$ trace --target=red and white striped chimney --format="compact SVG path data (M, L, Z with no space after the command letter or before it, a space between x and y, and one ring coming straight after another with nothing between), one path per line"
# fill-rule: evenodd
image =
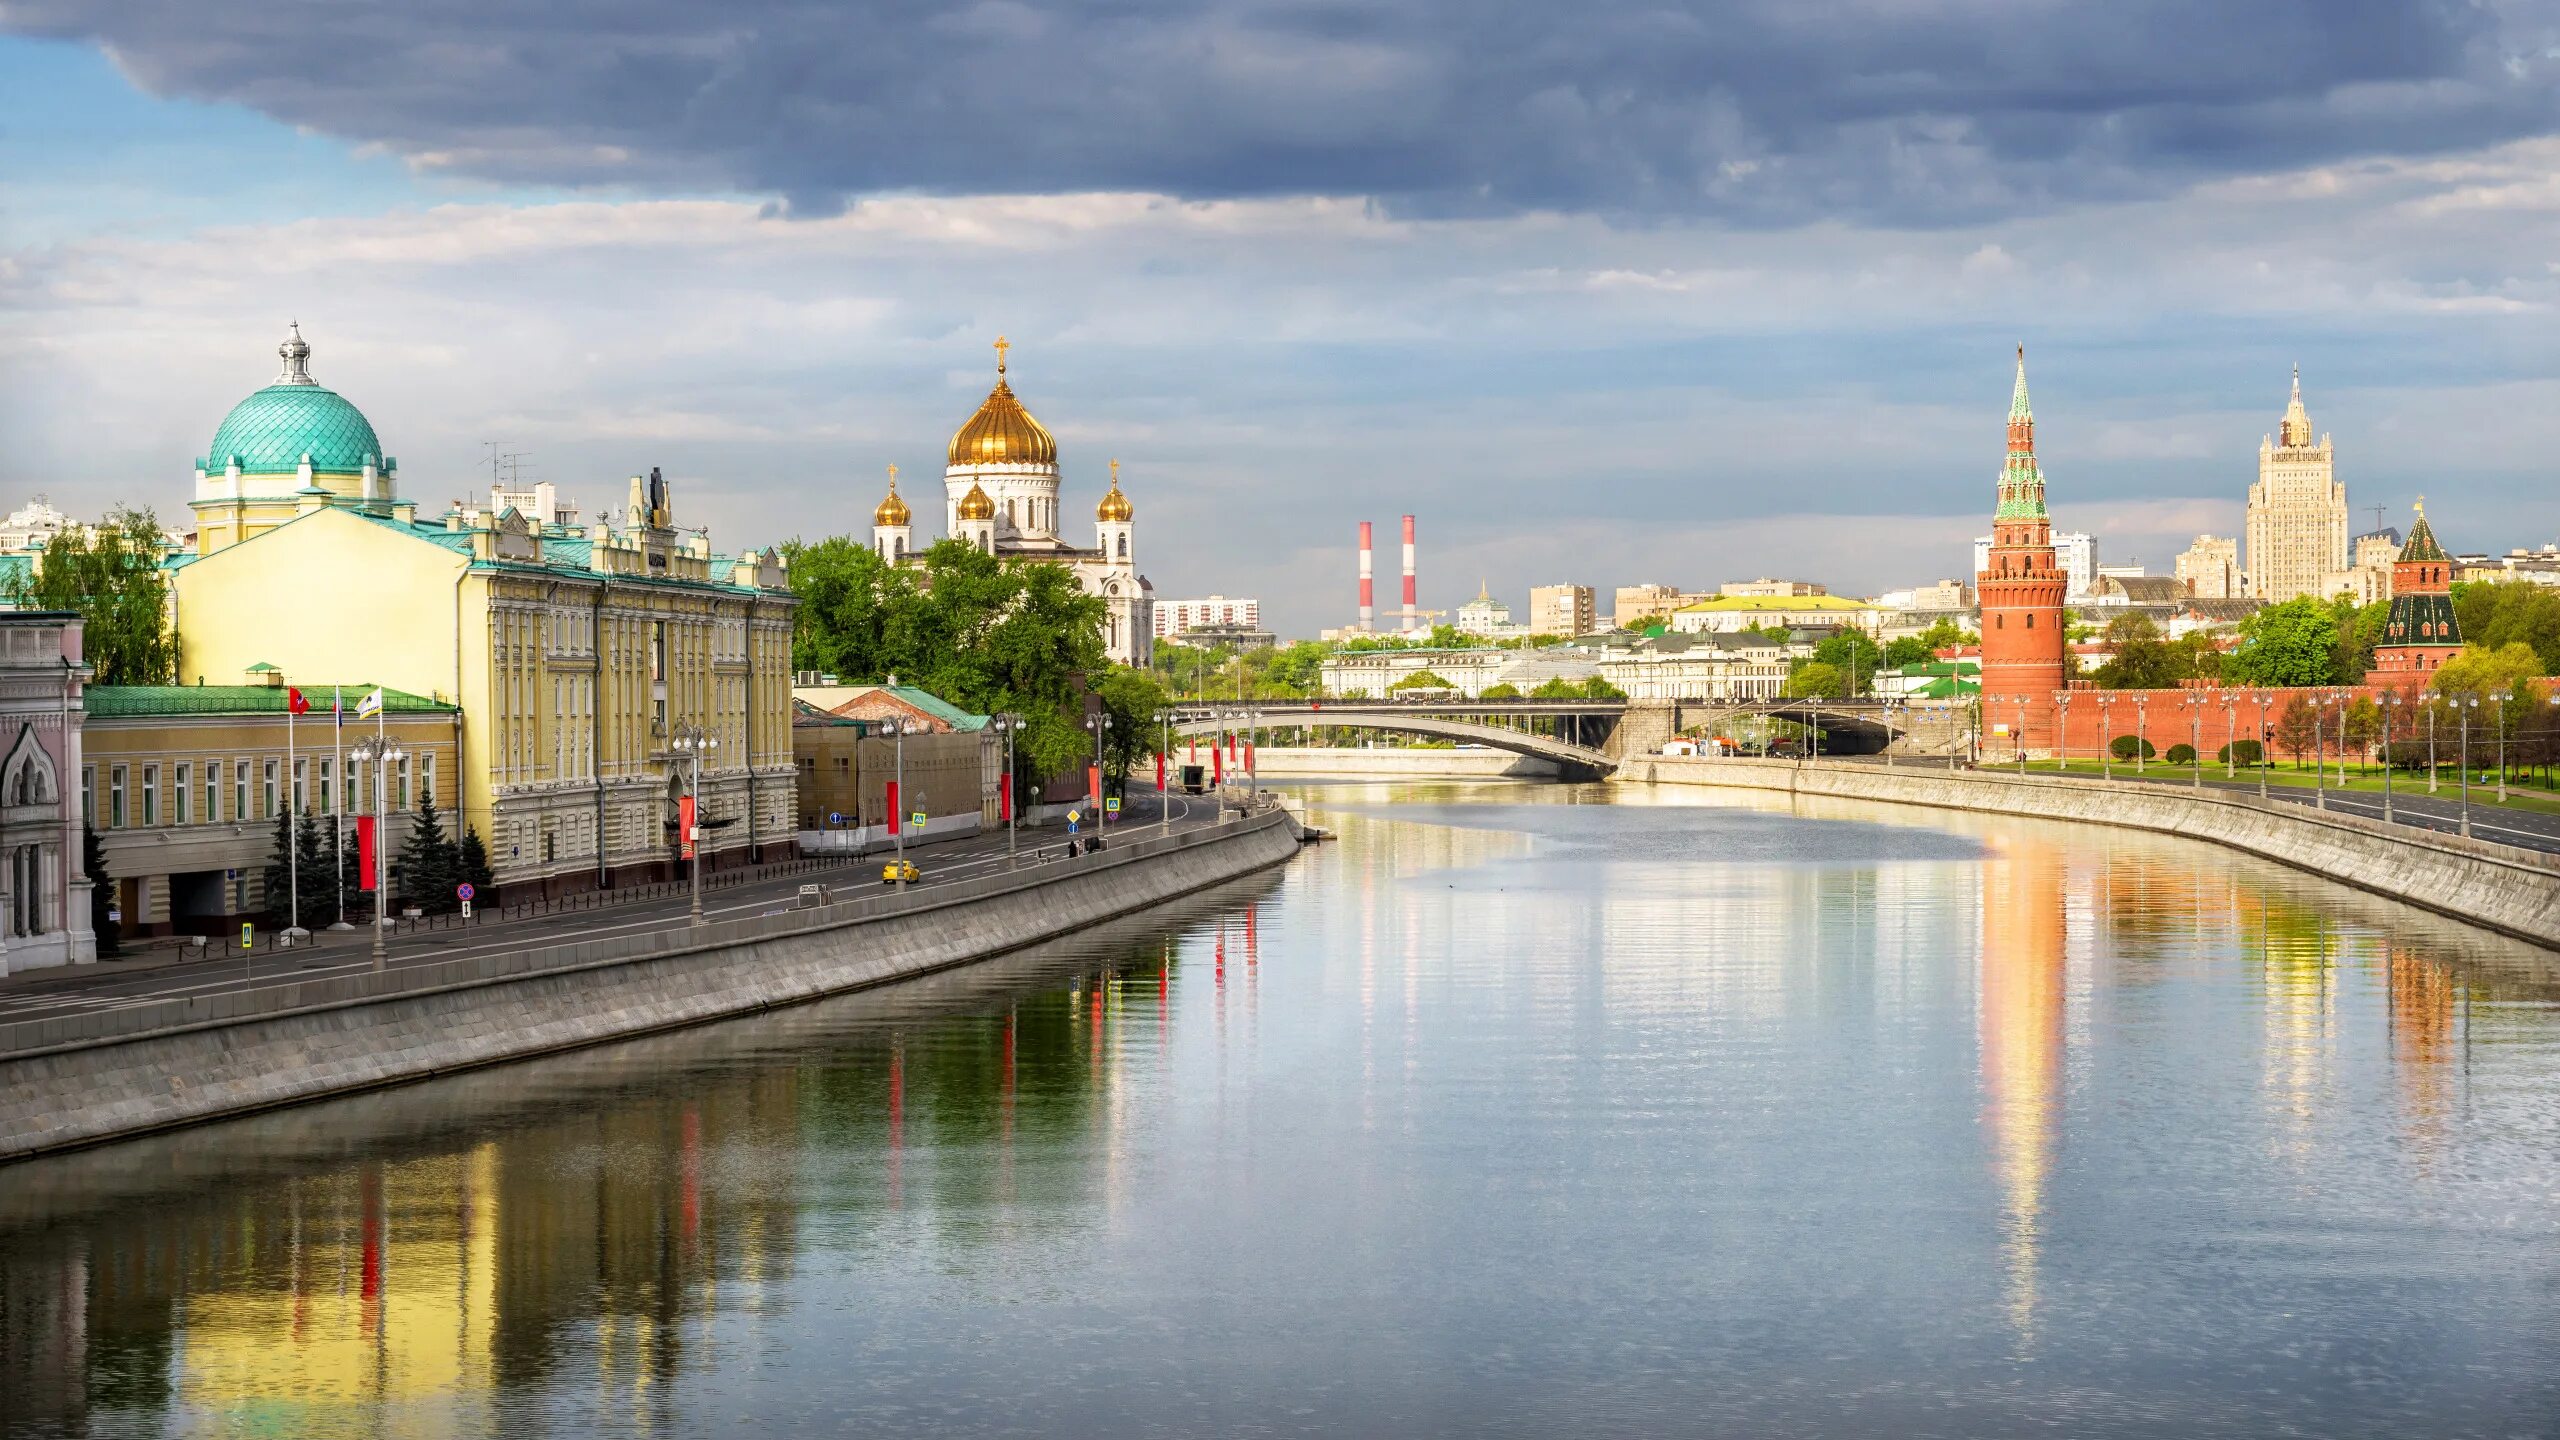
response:
M1415 516L1408 514L1402 517L1402 591L1403 627L1410 631L1417 622L1416 550L1415 539Z
M1373 572L1373 528L1371 522L1362 521L1359 525L1358 573L1359 587L1359 628L1364 632L1372 629L1374 615Z

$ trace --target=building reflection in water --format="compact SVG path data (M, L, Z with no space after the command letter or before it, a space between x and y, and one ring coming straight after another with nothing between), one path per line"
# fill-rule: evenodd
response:
M2403 1132L2421 1169L2432 1168L2446 1148L2454 1104L2454 1075L2467 1025L2469 994L2445 964L2420 955L2405 945L2392 945L2386 955L2388 1004L2392 1057L2400 1095Z
M1994 843L1982 866L1978 1024L1979 1063L1985 1101L1984 1124L2001 1207L2001 1246L2009 1320L2023 1346L2034 1339L2040 1251L2044 1241L2049 1187L2062 1120L2066 1007L2066 935L2063 861L2053 849L2030 843Z

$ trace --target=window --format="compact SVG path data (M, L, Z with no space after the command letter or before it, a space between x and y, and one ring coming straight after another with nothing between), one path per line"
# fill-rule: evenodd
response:
M436 769L435 756L431 751L421 756L422 802L433 798L436 793Z
M221 816L220 796L224 763L219 759L207 759L202 766L203 797L201 823L211 824L219 823Z
M193 766L187 762L180 762L175 765L173 787L173 823L183 826L192 823L192 796Z
M251 764L246 760L237 760L233 766L234 786L232 815L235 822L243 822L253 817L250 804Z
M310 760L305 757L295 757L292 766L290 802L293 814L298 815L310 807Z
M141 820L144 827L156 827L161 820L159 802L162 767L156 764L143 766L141 799L142 803Z
M81 790L84 824L95 827L98 810L96 799L96 767L87 765L82 772Z
M404 757L399 765L396 802L393 808L403 811L412 808L412 779L415 763L414 757Z
M111 768L109 815L111 828L121 829L127 826L127 804L128 770L126 766L118 765Z
M262 761L262 800L261 819L275 819L279 813L279 784L280 762L272 757Z
M324 815L334 813L333 802L336 796L336 790L333 758L322 758L318 761L319 781L317 810Z

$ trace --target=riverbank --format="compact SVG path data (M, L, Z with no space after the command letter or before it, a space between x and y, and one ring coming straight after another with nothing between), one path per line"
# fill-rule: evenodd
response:
M1615 782L1715 786L2105 824L2209 841L2542 946L2560 951L2560 857L2481 840L2385 825L2378 821L2213 790L2181 792L2162 786L2033 773L1954 772L1868 765L1799 765L1785 761L1648 757L1622 767Z
M1119 842L1102 854L993 874L904 894L880 893L815 909L314 980L82 1014L11 1027L0 1063L0 1161L763 1010L922 974L1009 951L1279 864L1297 851L1301 832L1286 811L1272 810L1193 832Z

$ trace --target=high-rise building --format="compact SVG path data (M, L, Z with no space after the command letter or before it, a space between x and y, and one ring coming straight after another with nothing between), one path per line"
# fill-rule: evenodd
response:
M1590 633L1596 628L1596 595L1592 586L1566 584L1531 588L1528 622L1532 634L1574 636Z
M2290 401L2276 436L2262 438L2258 480L2248 491L2246 530L2246 573L2250 596L2275 603L2320 592L2324 576L2347 568L2349 511L2345 487L2335 479L2332 441L2325 435L2316 441L2301 395L2297 366Z
M2409 538L2395 559L2391 604L2382 639L2375 649L2374 680L2379 684L2424 686L2440 666L2460 653L2463 643L2449 590L2454 565L2433 535L2420 503Z
M2201 533L2174 562L2174 576L2185 584L2191 597L2202 599L2228 599L2240 597L2242 584L2238 540Z
M1614 593L1611 623L1618 629L1632 629L1649 621L1663 620L1684 606L1704 597L1670 585L1651 583L1617 587Z
M2044 482L2035 454L2034 427L2021 347L2007 430L2007 457L1999 479L1994 529L1985 564L1977 579L1982 643L1982 698L1984 727L2013 727L2011 742L2031 752L2052 748L2054 697L2066 682L2064 608L2067 579L2056 563Z
M1213 595L1198 599L1158 600L1154 602L1154 633L1157 639L1171 638L1208 628L1257 631L1261 628L1258 599Z

